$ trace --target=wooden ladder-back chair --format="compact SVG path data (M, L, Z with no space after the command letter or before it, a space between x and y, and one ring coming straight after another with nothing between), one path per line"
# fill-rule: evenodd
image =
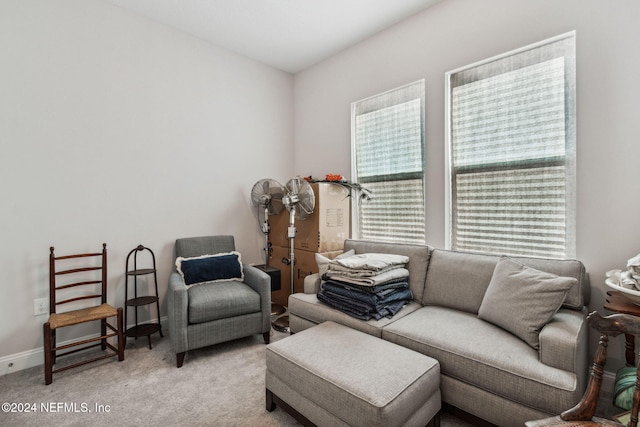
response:
M617 422L594 416L599 398L607 352L608 338L624 334L636 336L640 336L640 317L624 314L615 314L603 317L595 311L587 316L589 325L601 333L598 347L595 354L587 388L581 400L577 405L558 416L524 423L528 427L554 427L603 426L625 426ZM638 421L638 413L640 406L640 370L637 370L633 401L628 427L637 427Z
M106 244L103 243L102 252L55 256L54 247L50 247L50 303L50 319L43 325L44 335L44 351L45 381L47 385L52 383L52 374L111 357L117 356L119 361L124 360L123 308L115 308L107 303L107 255ZM100 336L80 340L56 346L56 331L61 328L93 321L101 321ZM100 345L103 351L109 349L108 353L82 360L63 367L54 367L57 358L88 349ZM106 340L112 337L117 337L117 348ZM59 312L59 306L66 305L71 308L66 311ZM117 323L115 327L107 320L114 317ZM92 305L87 307L83 302L88 304L92 300ZM77 346L81 346L72 350L67 350Z

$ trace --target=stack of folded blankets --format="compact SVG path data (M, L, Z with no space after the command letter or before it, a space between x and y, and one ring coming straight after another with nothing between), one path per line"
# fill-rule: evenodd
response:
M390 318L396 314L404 305L411 301L413 297L408 284L409 272L406 268L409 258L401 255L369 253L353 255L345 258L337 258L329 262L327 270L322 276L323 282L317 296L318 300L353 317L364 320Z

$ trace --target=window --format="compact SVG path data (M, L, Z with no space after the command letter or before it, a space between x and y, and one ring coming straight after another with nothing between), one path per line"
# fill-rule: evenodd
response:
M557 258L575 258L575 138L575 33L572 32L477 64L447 73L447 123L449 188L448 225L449 229L447 246L452 249Z
M354 237L371 240L412 243L425 243L424 158L424 79L416 82L352 104L352 178L371 192L371 200L355 200L353 224Z

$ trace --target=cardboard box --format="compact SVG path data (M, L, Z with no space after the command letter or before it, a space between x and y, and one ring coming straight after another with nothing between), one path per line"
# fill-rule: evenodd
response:
M285 209L280 214L269 216L268 221L270 229L269 240L273 246L285 247L289 247L288 229L290 221L290 215L289 211ZM298 226L301 221L295 220L295 225Z
M295 248L314 252L323 252L343 249L345 239L350 238L350 202L349 191L340 185L328 183L313 183L312 187L315 195L315 207L313 213L304 220L295 219L296 236L294 242ZM285 247L289 246L288 228L290 224L290 211L284 210L281 214L269 217L270 231L270 239L273 245Z
M280 290L272 292L272 302L288 307L288 298L290 294L291 286L290 251L290 247L273 246L270 258L269 266L280 270L281 282ZM300 293L304 292L304 278L310 274L317 273L318 269L314 252L306 251L298 249L294 251L295 264L294 269L294 293Z
M294 281L295 291L298 292L304 292L304 280L306 276L318 272L318 268L314 252L297 249L294 251L295 259Z

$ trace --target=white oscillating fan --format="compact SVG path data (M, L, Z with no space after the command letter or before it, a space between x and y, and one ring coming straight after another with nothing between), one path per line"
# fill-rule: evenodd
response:
M284 209L283 198L288 190L274 179L262 179L255 183L251 192L251 199L252 205L259 208L258 217L261 224L261 230L265 237L265 265L269 266L270 246L269 234L270 230L268 220L269 215L279 215Z
M265 262L264 267L260 266L256 266L266 272L269 271L269 261L271 253L270 228L268 221L269 215L278 215L285 209L282 200L286 193L285 187L275 180L271 179L262 179L255 183L251 192L251 199L252 205L258 208L258 218L261 226L261 230L265 238L265 244L264 248L265 256ZM284 306L271 302L271 316L282 315L286 310Z
M289 212L289 224L287 236L290 242L290 253L289 257L290 275L290 293L294 294L295 259L294 242L296 233L295 222L296 219L304 220L313 213L315 206L315 197L313 189L309 183L300 177L295 177L288 181L286 185L286 194L282 199L283 204ZM277 330L289 332L289 315L278 318L273 325Z

